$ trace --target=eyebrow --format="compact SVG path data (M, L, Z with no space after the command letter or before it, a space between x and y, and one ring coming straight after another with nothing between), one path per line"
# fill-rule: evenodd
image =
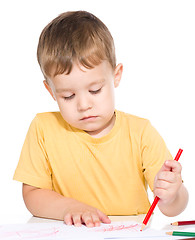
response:
M71 89L65 88L67 89L63 88L60 88L55 90L58 94L59 93L68 91L67 92L73 91Z
M87 86L90 87L97 84L101 84L105 82L105 79L99 79L101 80L97 80L93 82L92 82ZM60 89L56 89L57 94L58 93L65 92L70 92L73 90L69 88L58 88Z
M105 81L104 77L103 79L100 79L90 83L89 86L89 87L96 84L100 84L105 82Z

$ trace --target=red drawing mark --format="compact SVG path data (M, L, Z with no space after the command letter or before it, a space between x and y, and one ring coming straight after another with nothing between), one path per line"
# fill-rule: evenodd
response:
M16 239L20 239L20 238L24 239L39 238L44 237L48 237L56 235L59 231L60 230L54 227L55 228L44 229L38 230L29 230L13 231L0 233L0 239L5 239L11 237L16 237Z
M95 230L98 232L107 232L118 231L125 230L138 231L137 226L138 228L139 224L134 224L130 225L126 225L128 226L122 225L117 226L111 225L107 227L104 227L100 229Z

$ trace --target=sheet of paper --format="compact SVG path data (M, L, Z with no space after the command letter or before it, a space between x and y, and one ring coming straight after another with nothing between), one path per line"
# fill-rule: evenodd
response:
M153 239L157 240L168 239L179 239L178 237L176 238L175 237L166 235L165 231L159 231L148 228L141 232L140 233L141 224L136 222L128 221L123 222L114 222L110 224L103 224L99 227L92 228L88 228L84 226L80 227L70 226L65 225L63 222L45 223L38 223L16 224L0 225L0 239L7 240L55 240L61 240L59 239L68 240L72 240L79 239L84 240L88 239L99 240L109 240L113 239L124 240L132 239L136 240L147 239Z

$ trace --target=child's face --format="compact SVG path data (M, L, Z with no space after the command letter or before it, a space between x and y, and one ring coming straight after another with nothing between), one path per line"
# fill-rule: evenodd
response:
M114 109L115 111L114 96L114 88L118 86L121 78L123 67L120 63L113 72L113 70L107 61L103 61L101 64L91 69L86 69L85 67L74 64L71 73L67 75L65 74L61 74L54 77L51 80L50 87L45 83L46 87L52 95L57 102L62 116L63 116L64 120L74 127L78 128L85 131L94 137L100 137L106 135L112 128L114 124L115 120Z

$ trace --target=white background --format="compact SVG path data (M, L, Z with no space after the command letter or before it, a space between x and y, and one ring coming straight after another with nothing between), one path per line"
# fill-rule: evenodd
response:
M43 78L36 59L36 50L39 36L45 25L62 12L73 10L86 10L91 12L101 19L111 31L115 41L117 62L124 64L124 74L120 85L116 90L116 108L123 111L149 119L162 136L174 157L179 147L184 149L180 162L183 167L183 178L190 194L189 205L183 214L187 219L195 210L194 204L195 200L194 187L195 179L194 175L195 165L194 143L195 127L195 113L194 109L195 97L194 85L195 75L195 1L182 0L157 0L149 1L145 0L97 1L86 0L78 1L74 0L68 1L57 0L53 1L47 0L33 0L29 1L23 0L11 1L7 0L0 3L0 104L0 140L1 171L0 178L0 215L7 216L11 219L15 216L31 216L26 209L23 202L21 192L21 184L12 180L13 175L19 158L24 139L31 121L37 112L58 111L57 105L45 90L42 82Z

